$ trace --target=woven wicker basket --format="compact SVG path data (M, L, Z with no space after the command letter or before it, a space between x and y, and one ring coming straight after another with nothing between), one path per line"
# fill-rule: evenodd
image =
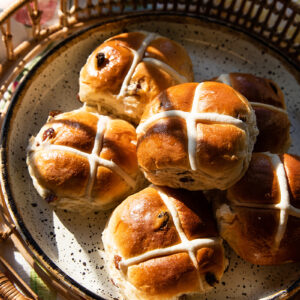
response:
M109 0L103 1L81 0L79 6L79 0L59 0L59 18L56 24L49 26L41 25L41 17L42 13L39 9L39 0L18 0L0 15L0 26L2 37L6 50L6 59L0 63L0 99L2 98L9 86L21 72L25 65L53 41L59 41L84 28L103 20L109 20L118 15L136 15L147 12L172 14L193 16L206 19L229 26L236 30L244 32L256 38L277 52L289 62L295 70L300 71L300 7L295 1L289 0L201 0L179 1L181 0L160 1L155 0L149 1L142 0L131 1ZM0 209L0 242L10 238L18 249L38 273L49 285L57 290L68 299L85 299L84 295L75 288L71 289L39 265L15 228L12 220L9 216L3 200ZM8 280L4 274L0 273L0 298L9 299L39 299L15 273L4 260L0 260L2 265L10 276ZM25 8L31 23L31 38L16 46L14 42L15 33L11 26L11 20L18 11ZM5 104L0 112L2 121L10 102L10 95L5 97ZM10 284L9 280L17 284L28 298L22 295ZM294 292L299 289L299 287L292 291Z

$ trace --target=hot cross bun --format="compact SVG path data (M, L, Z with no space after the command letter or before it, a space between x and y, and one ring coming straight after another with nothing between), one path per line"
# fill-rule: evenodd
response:
M221 235L229 244L237 254L246 260L252 263L262 265L279 264L300 261L300 160L299 156L287 154L280 155L267 153L254 153L248 170L243 178L236 184L227 191L225 201L221 201L218 205L216 213Z
M113 114L117 116L138 124L145 105L164 89L176 84L193 81L193 73L191 60L183 47L175 42L158 34L141 31L125 33L115 36L107 40L93 51L80 73L80 85L79 96L81 101L93 105L98 106L101 112Z
M115 285L119 287L119 291L127 299L158 299L163 300L176 299L183 294L203 293L212 288L220 279L223 274L227 262L224 256L222 241L218 236L216 225L212 213L211 208L201 192L192 192L184 190L173 190L169 188L159 188L155 186L151 186L129 197L116 208L109 220L103 235L107 267Z
M259 133L254 149L255 152L263 152L268 151L279 154L287 151L290 145L290 133L289 135L290 124L282 91L274 81L267 79L258 77L251 74L235 73L228 74L223 74L214 80L225 83L231 86L245 96L251 104L255 111Z
M184 188L190 190L226 189L232 185L241 178L247 169L251 156L257 133L255 115L246 98L227 85L215 82L205 82L203 83L187 83L168 88L147 105L140 124L137 128L138 138L138 145L137 149L138 161L147 179L154 184L176 188Z
M37 136L30 139L27 157L27 162L34 185L39 194L55 207L81 213L110 208L129 194L138 190L143 182L143 177L138 167L136 153L136 135L134 127L126 121L114 119L80 109L73 111L59 114L53 117L49 117L48 121L41 129Z

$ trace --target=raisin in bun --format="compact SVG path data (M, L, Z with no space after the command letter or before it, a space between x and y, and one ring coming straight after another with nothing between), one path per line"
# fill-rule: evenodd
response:
M257 133L254 113L246 98L227 85L215 82L206 82L202 83L187 83L168 88L147 105L140 124L137 129L138 137L137 155L139 164L148 180L156 185L167 186L175 188L184 188L189 190L226 189L240 179L247 169L251 156Z
M290 145L290 133L289 135L290 124L282 91L274 81L265 78L261 78L250 74L236 73L232 73L228 74L223 74L214 80L225 83L231 86L245 96L251 104L255 111L259 133L254 149L255 152L263 152L268 151L279 154L287 151Z
M300 157L288 154L279 155L268 153L254 153L248 170L243 178L226 192L226 201L219 203L216 213L221 235L226 240L236 253L244 259L254 264L264 265L277 264L300 261Z
M213 287L220 279L223 274L226 263L222 241L218 236L215 221L212 214L211 208L201 192L191 192L184 190L173 190L169 188L159 188L155 186L150 186L140 192L130 196L115 209L103 233L103 238L107 267L111 277L125 299L165 299L176 299L183 294L204 293Z
M107 40L92 52L80 73L80 85L79 96L81 101L90 105L98 106L102 112L112 114L138 124L144 109L144 106L160 92L169 87L184 82L193 81L193 73L191 60L183 47L177 43L165 37L152 33L142 31L125 33L115 36Z
M38 193L55 207L81 213L110 208L129 194L138 190L143 182L143 177L138 167L136 153L136 135L134 127L126 121L111 118L79 109L74 111L63 113L49 118L36 137L32 137L28 148L27 161L29 172Z

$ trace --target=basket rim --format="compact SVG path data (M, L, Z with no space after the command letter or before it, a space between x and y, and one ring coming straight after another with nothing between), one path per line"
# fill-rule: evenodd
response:
M7 206L10 216L22 238L24 240L36 259L53 275L58 279L60 283L64 285L69 284L81 294L83 293L93 299L105 300L105 299L84 287L64 272L48 257L35 241L25 225L19 212L10 188L8 172L7 146L9 138L11 124L10 122L14 114L14 109L27 84L47 59L53 55L57 51L62 48L68 43L89 31L102 26L128 19L138 18L144 16L183 16L194 19L216 23L234 30L240 31L244 34L259 41L263 44L277 53L288 63L299 72L300 79L300 67L294 64L281 53L263 41L247 32L236 28L225 22L204 16L197 16L186 13L159 11L144 11L130 14L125 14L117 16L113 16L106 20L92 25L78 31L69 36L65 40L61 41L45 54L41 58L28 73L18 87L12 98L1 129L0 142L0 156L1 166L0 175L1 189L4 196L5 204ZM298 286L300 279L284 290L278 291L274 294L269 296L267 300L276 300L284 291L293 296L293 292ZM20 1L27 2L25 0Z
M20 8L26 4L34 1L32 0L16 0L12 3L5 9L0 13L0 26ZM299 14L300 12L300 1L292 0L288 0L291 3L289 3L293 9L295 9ZM67 0L59 0L57 1L63 2L67 2ZM280 1L283 3L287 0L279 0ZM254 1L256 0L251 0Z
M287 48L263 35L263 32L256 32L252 29L250 30L242 23L233 22L228 19L224 19L219 16L220 12L217 15L200 12L199 7L213 9L219 7L225 11L225 0L216 5L213 0L208 0L205 4L200 1L164 1L160 0L156 1L143 1L143 8L137 8L140 2L136 1L129 2L128 5L133 10L127 11L124 10L125 5L121 3L109 0L102 5L109 5L122 7L121 10L116 12L112 10L107 13L100 11L98 14L89 16L78 16L78 12L84 12L92 7L96 8L100 3L91 6L81 7L75 0L71 4L66 0L57 0L59 16L58 23L40 31L41 35L31 38L30 37L12 49L0 64L0 99L8 89L10 84L18 75L24 66L23 59L27 62L31 60L27 56L28 53L33 53L39 43L46 41L55 34L60 32L62 36L66 33L72 34L75 28L91 21L97 22L98 17L104 20L126 16L130 14L154 14L179 14L199 18L210 19L215 22L245 33L259 40L268 47L277 52L293 65L299 72L300 68L300 57L295 56L298 50L295 47L295 42L293 37L293 49ZM241 7L244 7L246 2L254 7L255 3L269 7L274 8L282 19L283 12L279 12L275 4L280 3L284 5L284 9L290 8L296 16L300 16L300 0L270 0L265 0L261 1L253 0L242 0ZM17 0L0 13L0 27L4 26L6 21L18 10L26 5L36 2L38 10L39 0ZM183 10L177 9L177 5L185 5L187 9ZM231 9L236 4L234 0L230 0L230 5ZM173 4L173 8L167 8L166 4ZM196 11L189 8L196 5ZM146 7L147 2L153 7ZM163 8L157 8L158 5L163 5ZM272 10L270 10L268 15L272 15ZM298 23L294 25L299 29ZM8 58L11 54L12 58Z

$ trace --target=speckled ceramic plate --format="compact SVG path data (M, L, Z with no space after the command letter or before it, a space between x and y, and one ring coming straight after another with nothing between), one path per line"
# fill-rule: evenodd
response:
M111 211L91 215L85 218L63 211L55 211L39 197L33 186L27 170L25 159L28 140L31 135L35 135L46 121L49 111L54 110L68 111L82 106L76 98L78 90L78 74L90 52L105 39L124 30L141 30L156 31L179 42L185 46L192 58L196 80L200 81L229 72L247 72L270 78L279 83L285 94L290 118L292 125L291 132L293 144L289 152L299 154L300 140L299 132L300 128L300 86L296 79L297 71L280 57L258 41L223 26L202 20L176 16L158 16L145 15L138 17L123 18L91 28L66 40L57 46L40 61L29 74L18 90L13 100L3 127L1 159L2 167L2 183L7 204L17 227L33 252L43 265L57 273L58 277L85 293L86 297L112 299L117 297L116 290L106 272L102 255L101 233ZM221 282L211 292L199 297L203 299L257 299L267 297L292 285L300 276L300 264L292 264L277 266L258 266L247 263L235 255L231 250L227 249L230 265ZM294 284L293 289L300 285Z

